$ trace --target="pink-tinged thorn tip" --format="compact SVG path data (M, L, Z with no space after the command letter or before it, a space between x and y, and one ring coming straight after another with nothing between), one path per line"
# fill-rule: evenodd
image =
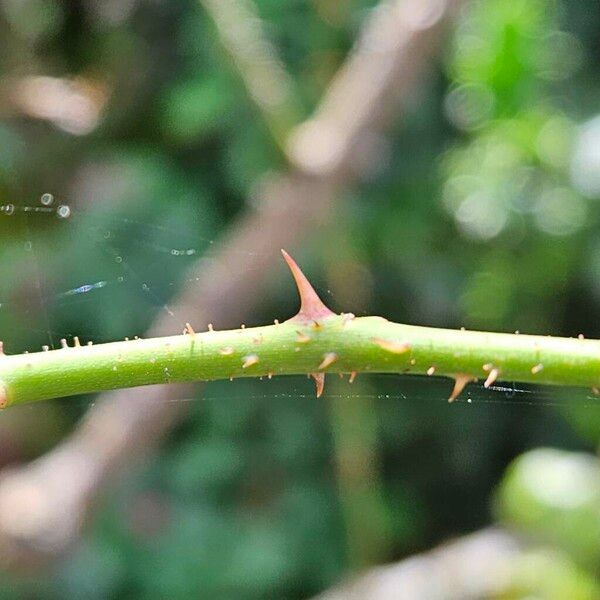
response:
M493 385L496 381L500 373L498 368L492 368L489 372L488 376L485 382L484 381L484 386L486 389Z
M306 277L292 257L283 249L281 251L284 258L293 275L299 293L301 306L299 311L291 320L305 323L314 322L318 323L320 319L326 318L335 314L323 303Z
M455 382L452 392L448 400L449 404L450 403L454 402L464 389L467 384L475 379L471 376L463 373L459 373L454 376Z
M324 389L325 377L325 373L311 373L310 376L314 379L316 387L316 397L319 398L322 396Z

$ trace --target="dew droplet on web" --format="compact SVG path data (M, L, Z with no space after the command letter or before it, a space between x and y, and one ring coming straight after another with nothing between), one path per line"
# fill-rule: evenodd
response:
M3 214L7 215L8 216L13 215L15 211L15 207L14 204L7 204L7 205L0 207Z
M121 263L123 262L123 258L120 256L116 256L115 258L115 262L117 263Z
M71 216L71 210L69 206L65 205L62 205L57 208L57 216L60 218L65 219Z
M54 196L52 194L48 193L44 193L40 198L40 200L41 204L45 206L49 206L53 204L54 200Z

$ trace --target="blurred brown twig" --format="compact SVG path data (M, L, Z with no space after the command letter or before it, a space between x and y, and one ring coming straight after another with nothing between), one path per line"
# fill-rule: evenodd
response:
M318 596L315 600L475 600L496 597L509 583L514 561L522 552L521 544L505 530L491 528L463 537L422 554L413 556L397 563L373 569L346 584Z
M19 78L9 78L0 81L0 112L5 119L7 116L31 118L50 122L58 128L74 135L85 135L94 130L99 123L101 114L106 105L108 98L107 87L99 82L81 78L68 79L55 77L27 75Z

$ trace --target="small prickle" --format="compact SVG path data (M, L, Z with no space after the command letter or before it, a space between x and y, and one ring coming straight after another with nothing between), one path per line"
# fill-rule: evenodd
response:
M543 364L539 363L531 368L531 373L535 375L542 371L544 367L543 368Z
M2 341L0 341L0 356L4 355L4 345Z
M492 368L489 372L488 376L485 382L484 381L484 386L486 389L490 387L495 382L499 375L499 369L495 368Z
M60 340L61 347L64 349L68 348L68 344L66 338L65 340L64 338Z
M464 389L467 384L475 379L471 376L463 373L459 373L454 376L455 382L453 389L448 401L450 403L454 402L456 399Z
M349 383L353 383L357 375L357 371L353 371L350 373L349 382Z
M411 348L410 344L406 342L399 342L386 340L379 338L372 338L371 342L373 342L385 350L392 353L397 354L401 354L406 352Z
M298 330L296 332L297 336L297 340L295 340L299 343L306 343L310 342L312 338L308 335Z
M79 347L81 346L80 341L78 336L75 336L73 337L74 347Z
M333 352L330 352L323 355L323 359L322 361L318 367L319 370L323 370L325 369L334 363L338 358L337 354Z
M432 376L435 372L435 366L432 366L428 368L426 372L428 376Z
M42 351L44 352L48 352L50 349L48 345L43 345L42 347ZM89 346L89 343L88 344Z
M191 324L186 322L184 330L184 334L189 334L187 335L195 336L195 331L191 325Z
M352 313L342 313L342 316L343 326L345 326L356 318L354 314Z
M208 330L209 332L213 332L214 330L213 324L212 323L208 323Z
M223 355L224 356L232 355L234 352L234 348L230 346L227 346L219 349L219 354Z
M242 368L247 368L256 364L259 363L259 358L256 354L252 354L244 357L244 361L242 365Z
M320 398L324 391L325 375L324 373L311 373L310 376L314 379L316 387L316 398Z

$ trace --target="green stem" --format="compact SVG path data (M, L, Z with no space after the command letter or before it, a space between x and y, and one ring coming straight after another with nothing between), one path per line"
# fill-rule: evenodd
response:
M350 315L326 315L317 322L296 318L270 326L119 342L0 357L0 406L141 385L275 375L358 372L433 374L454 377L458 383L455 392L459 393L468 380L488 378L489 384L496 378L511 381L594 387L600 386L600 341L484 332L448 330L396 324L379 317L354 318Z
M380 317L355 318L352 314L337 315L324 305L294 260L281 250L297 285L301 305L297 315L284 323L271 326L196 334L188 324L185 335L84 346L67 347L63 339L63 348L39 353L5 356L0 342L0 408L15 404L107 390L153 384L279 375L309 374L315 379L318 397L322 394L325 372L357 374L362 372L434 374L452 377L456 381L449 400L454 400L469 381L484 377L486 388L500 377L512 381L596 387L600 384L600 341L427 328L392 323Z

